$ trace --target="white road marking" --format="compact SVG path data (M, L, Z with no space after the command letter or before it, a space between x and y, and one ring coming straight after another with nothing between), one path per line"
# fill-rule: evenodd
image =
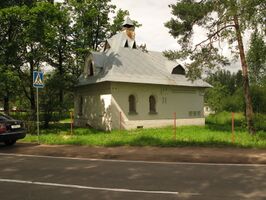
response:
M114 188L95 187L68 184L52 183L44 182L32 181L28 181L12 179L1 179L0 177L0 182L14 183L23 184L28 184L46 186L61 187L78 189L93 190L98 190L115 192L119 192L136 193L156 194L177 195L179 194L179 192L165 191L159 191L141 190L128 189ZM197 193L185 193L188 195L200 195Z
M161 164L180 165L193 165L212 166L233 166L252 167L266 167L266 164L243 164L223 163L202 163L190 162L192 163L186 162L169 162L151 161L131 160L126 160L106 159L100 159L88 158L74 157L70 157L50 156L38 155L24 154L4 153L0 153L0 156L9 156L24 157L43 158L61 159L68 160L73 160L90 161L109 162L128 163L134 163L153 164Z

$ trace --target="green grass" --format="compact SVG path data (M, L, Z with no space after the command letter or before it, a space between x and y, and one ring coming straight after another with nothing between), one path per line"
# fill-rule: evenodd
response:
M256 136L251 136L244 130L239 129L235 133L235 143L232 143L232 137L231 132L225 129L221 129L211 123L204 127L196 126L178 127L176 131L176 141L174 138L174 133L172 127L153 129L140 129L128 131L112 131L111 133L99 131L93 129L83 128L75 128L72 136L70 133L70 126L67 124L52 125L51 128L41 131L40 142L44 144L63 144L97 146L113 147L114 146L148 146L171 147L193 146L216 147L230 147L253 148L266 148L266 132L262 131L257 132ZM23 141L28 142L37 142L37 135L28 135Z
M220 130L231 131L232 115L232 113L228 112L222 112L217 114L208 116L206 119L206 124L208 124L212 129L216 130ZM260 114L256 113L254 117L254 121L255 127L257 131L266 131L266 115L264 114ZM243 113L235 113L234 115L234 119L235 129L241 131L245 131L246 129L246 121Z
M69 118L65 118L67 119L60 120L59 123L71 123L72 120Z

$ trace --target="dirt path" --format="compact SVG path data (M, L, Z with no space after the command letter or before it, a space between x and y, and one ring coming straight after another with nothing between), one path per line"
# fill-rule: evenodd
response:
M149 147L109 147L111 148L97 147L78 146L70 145L41 145L29 143L18 143L12 147L7 147L3 145L0 145L0 153L12 153L23 154L40 155L49 156L72 157L86 158L107 159L132 160L151 161L178 162L217 163L252 164L266 164L266 149L248 149L226 148L216 148L194 147L169 148Z

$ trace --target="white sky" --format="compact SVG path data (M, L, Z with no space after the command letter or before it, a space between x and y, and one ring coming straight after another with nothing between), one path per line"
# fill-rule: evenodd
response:
M143 25L135 30L136 34L136 41L138 45L143 44L147 44L147 49L157 51L163 51L169 49L176 49L178 46L176 40L168 33L168 29L164 25L164 23L170 20L171 16L171 10L168 5L176 2L176 0L112 0L112 3L116 5L117 7L130 12L130 18L139 22L139 23Z

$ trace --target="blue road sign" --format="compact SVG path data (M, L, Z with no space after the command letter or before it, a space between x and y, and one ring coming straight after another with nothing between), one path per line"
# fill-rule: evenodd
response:
M43 88L44 86L44 79L43 72L35 71L33 73L33 86L36 88Z

